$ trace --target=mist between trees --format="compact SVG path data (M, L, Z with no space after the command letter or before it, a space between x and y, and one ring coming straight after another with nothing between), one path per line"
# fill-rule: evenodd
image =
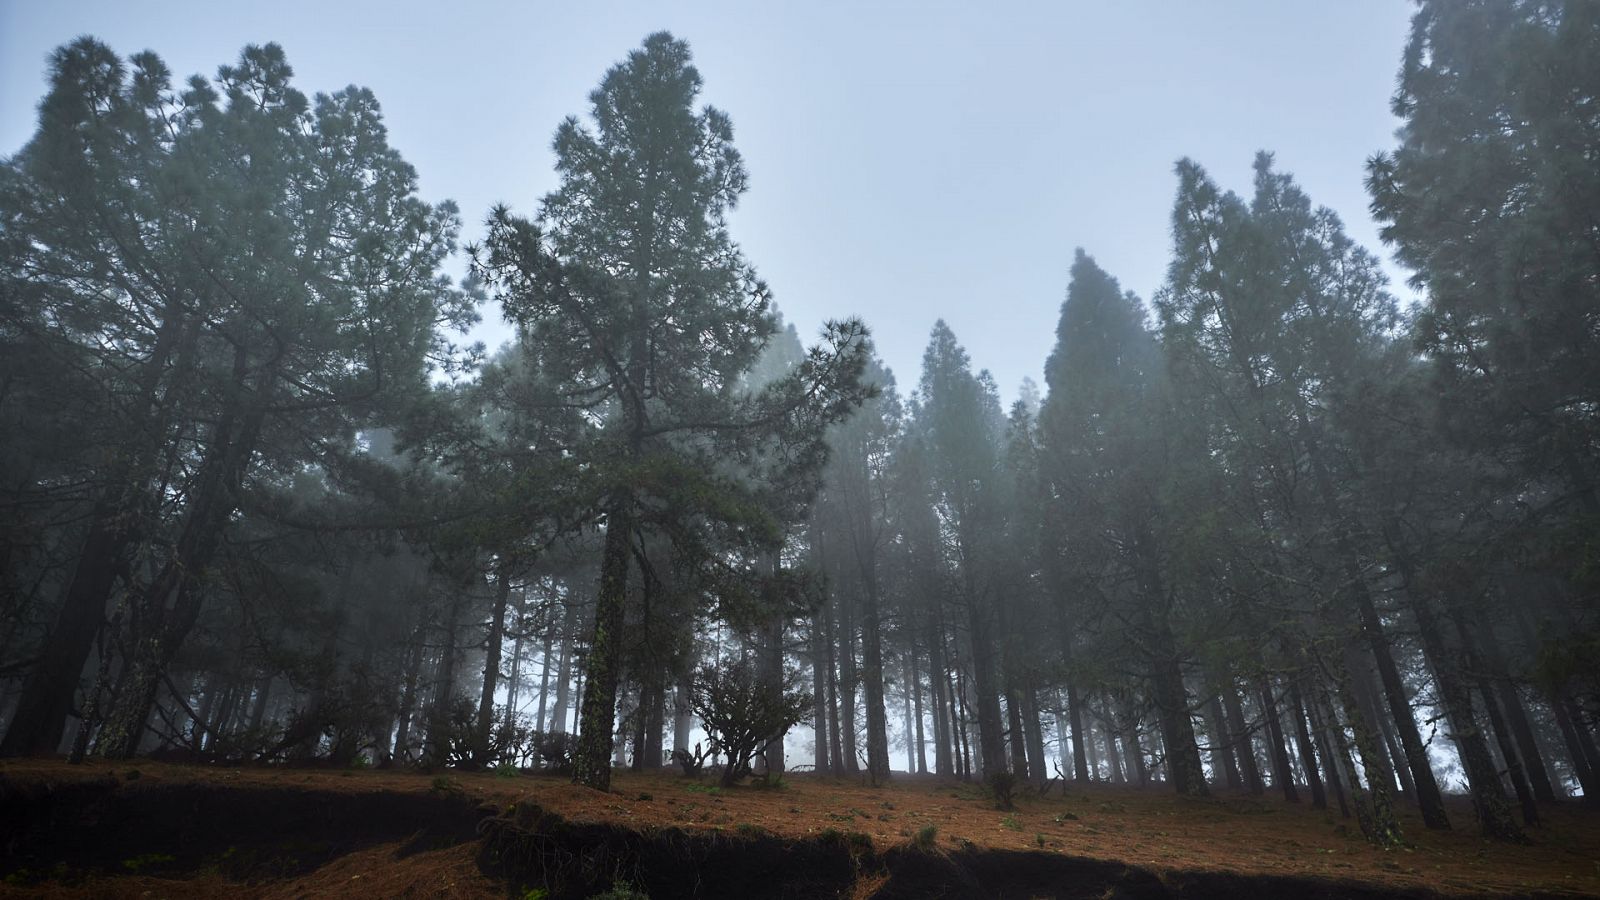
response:
M460 212L416 197L417 175L387 143L377 100L359 87L307 97L277 45L246 48L235 64L178 85L153 53L124 58L88 37L58 49L33 140L0 168L1 716L4 754L555 769L604 789L615 766L722 765L726 779L806 768L881 782L908 771L986 780L1000 797L1064 780L1133 783L1189 795L1268 791L1355 817L1372 842L1399 843L1396 804L1417 805L1426 824L1519 841L1548 801L1595 793L1600 772L1600 543L1600 7L1589 3L1421 3L1393 99L1404 125L1392 150L1365 162L1373 215L1425 300L1399 310L1376 260L1263 152L1252 185L1218 186L1197 161L1178 161L1166 284L1146 303L1077 251L1042 389L1029 383L1009 410L945 323L935 323L916 383L902 386L879 362L862 321L830 322L807 348L729 233L746 177L728 116L702 104L687 43L656 33L604 75L586 116L561 122L554 140L560 184L529 218L493 209L482 244L459 248ZM492 297L516 326L517 340L494 356L447 341ZM1477 822L1450 821L1441 794L1470 791ZM460 285L441 274L457 252L471 261Z

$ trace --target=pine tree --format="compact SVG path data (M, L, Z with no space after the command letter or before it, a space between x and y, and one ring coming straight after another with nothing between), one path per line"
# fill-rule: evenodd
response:
M0 748L7 753L54 751L89 646L116 585L124 587L138 629L116 704L98 740L99 752L121 757L134 752L163 672L194 625L208 593L204 578L245 488L256 475L301 464L320 447L348 447L362 422L424 388L429 358L446 352L434 330L443 320L463 325L472 315L467 299L437 272L459 229L453 204L428 205L416 197L416 173L387 145L377 101L358 87L309 99L290 85L291 71L279 46L249 47L212 82L197 77L175 93L164 64L148 52L125 65L107 48L86 37L57 51L37 135L7 166L0 197L9 245L2 276L36 340L67 349L96 370L97 404L118 431L86 477L97 491L73 575L62 588L58 617ZM148 554L145 565L131 565L134 553Z
M1080 572L1080 582L1107 604L1118 604L1115 585L1127 574L1136 588L1129 600L1132 647L1146 660L1173 786L1179 793L1200 796L1207 793L1180 663L1182 652L1175 627L1179 586L1169 585L1167 523L1176 518L1163 504L1167 482L1178 471L1173 442L1163 433L1172 421L1166 413L1165 375L1158 346L1143 324L1143 306L1079 249L1057 332L1059 341L1045 368L1049 390L1040 419L1045 470L1062 505L1061 515L1075 525L1061 535L1066 544L1060 550Z
M766 468L769 483L784 469L813 468L822 461L821 431L860 402L864 328L857 322L829 323L824 347L813 348L794 373L752 394L740 385L778 327L769 307L769 293L728 234L726 220L748 180L726 115L711 107L694 108L702 83L685 43L659 32L609 71L591 97L593 129L570 117L558 129L554 144L561 187L544 198L537 224L497 208L475 266L535 348L564 402L604 422L595 439L576 451L588 466L605 529L597 610L586 670L574 780L602 790L609 786L623 624L635 541L642 529L707 519L727 537L774 548L779 538L776 522L752 494L752 481L730 474L730 462ZM787 453L767 452L774 437L786 440Z

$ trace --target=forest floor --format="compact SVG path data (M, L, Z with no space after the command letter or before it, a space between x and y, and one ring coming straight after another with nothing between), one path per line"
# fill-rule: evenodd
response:
M615 775L611 794L582 789L557 776L192 767L137 760L126 764L0 761L0 896L170 897L535 897L529 886L550 886L549 897L584 896L596 885L631 880L652 896L1034 897L1366 896L1371 897L1600 896L1600 814L1574 803L1550 805L1526 847L1483 841L1464 798L1451 798L1452 831L1426 831L1416 815L1402 811L1406 848L1383 852L1362 841L1355 821L1276 798L1232 795L1185 801L1161 791L1097 785L1017 798L1017 809L1004 813L976 784L901 774L885 786L797 773L776 790L747 785L725 789L671 772Z

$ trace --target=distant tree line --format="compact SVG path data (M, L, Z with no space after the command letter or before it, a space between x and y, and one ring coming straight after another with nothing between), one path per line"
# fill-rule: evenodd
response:
M1267 791L1353 816L1375 844L1400 842L1396 805L1415 805L1428 828L1455 827L1441 795L1465 789L1484 835L1519 841L1551 801L1600 789L1600 72L1600 9L1589 3L1419 3L1394 96L1398 145L1366 162L1372 214L1424 300L1402 310L1374 257L1263 152L1248 192L1225 191L1193 160L1179 161L1167 279L1148 305L1077 251L1041 391L1029 381L1009 409L943 321L934 325L918 382L903 394L858 320L830 322L806 349L730 236L727 219L747 184L727 116L702 103L687 44L658 33L614 67L554 139L560 185L529 219L497 207L459 285L443 275L460 237L457 209L417 198L415 173L388 144L375 98L360 88L306 98L276 45L246 48L238 63L178 87L153 53L123 59L89 38L57 50L35 138L0 168L0 722L0 753L560 769L604 789L614 768L726 760L726 775L784 772L783 728L755 741L748 723L810 721L814 770L884 782L895 768L1047 790L1054 781L1162 784L1182 795ZM518 339L493 357L447 342L486 297L501 303Z

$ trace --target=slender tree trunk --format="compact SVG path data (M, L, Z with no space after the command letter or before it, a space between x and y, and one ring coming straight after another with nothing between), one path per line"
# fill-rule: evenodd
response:
M1003 734L1004 729L996 678L994 657L996 649L990 633L988 607L979 600L977 590L969 584L966 589L965 604L967 610L972 663L971 687L976 696L978 736L978 760L981 776L987 781L990 776L1004 770L1006 757Z
M1333 755L1329 739L1329 726L1325 721L1321 711L1322 703L1317 685L1313 684L1310 688L1311 694L1307 709L1310 716L1318 750L1325 763L1325 771L1329 785L1337 800L1342 818L1350 818L1351 814L1346 798L1344 787L1344 780L1338 758Z
M1029 757L1029 776L1035 790L1043 790L1047 783L1049 776L1045 758L1043 730L1040 712L1038 708L1036 691L1032 683L1025 683L1022 688L1022 711L1025 740Z
M863 562L865 589L862 636L863 650L863 677L865 691L868 771L873 784L882 784L889 779L890 767L888 747L886 701L884 695L884 686L881 627L876 569L872 562Z
M1288 757L1281 726L1281 721L1268 676L1263 672L1257 679L1258 694L1267 728L1269 752L1273 770L1274 781L1284 794L1286 802L1299 803L1298 792L1291 777Z
M457 588L451 591L451 597L445 612L445 620L442 624L443 642L434 673L433 690L425 721L426 732L423 743L423 764L432 768L446 765L449 756L450 708L455 698L459 650L457 636L462 607L465 603L464 590Z
M1225 717L1219 695L1213 695L1208 703L1208 725L1212 744L1213 770L1223 776L1225 785L1231 790L1242 790L1243 783L1233 751L1232 740L1228 733Z
M494 699L498 684L499 671L504 639L505 623L510 594L510 564L502 558L496 572L496 585L486 643L485 661L473 740L472 755L474 766L483 767L490 763L490 748L494 724Z
M1063 692L1059 688L1050 692L1055 708L1053 717L1057 738L1058 771L1064 782L1071 777L1068 773L1074 770L1076 763L1070 748L1069 727L1066 717L1067 715Z
M564 610L561 642L557 665L555 669L555 696L549 724L547 731L551 733L568 733L569 719L568 714L573 666L573 654L575 634L579 625L574 608L570 605Z
M1475 718L1469 690L1454 667L1454 657L1443 641L1443 623L1439 622L1429 599L1409 590L1408 595L1417 620L1425 654L1433 664L1435 680L1467 778L1483 836L1523 843L1527 838L1512 819L1499 775Z
M830 613L828 620L825 644L827 649L827 674L830 761L832 773L839 777L845 773L844 746L841 733L839 688L836 665L836 653L837 643L834 639L835 630L833 622L833 618Z
M1305 706L1297 680L1290 680L1288 696L1291 716L1295 726L1296 739L1302 764L1312 796L1312 806L1316 809L1327 809L1327 799L1307 725Z
M679 674L679 678L674 695L674 748L689 752L689 748L694 720L691 701L692 695L692 675L685 666L685 671ZM819 721L821 717L820 711L818 715Z
M1450 828L1440 791L1419 733L1409 699L1382 630L1380 621L1370 595L1363 587L1355 596L1362 630L1373 653L1392 718L1396 725L1415 789L1415 795L1426 827L1437 829ZM1398 521L1391 515L1384 518L1383 528L1386 540L1394 554L1395 563L1408 590L1416 583L1410 557L1404 548Z
M1521 698L1511 677L1504 657L1499 648L1499 643L1492 631L1474 622L1470 633L1483 632L1483 639L1473 639L1477 657L1485 665L1523 765L1523 769L1536 800L1550 802L1555 801L1555 792ZM1462 624L1464 638L1470 635L1468 624Z
M774 616L764 623L761 629L759 652L759 670L769 701L775 703L781 701L783 690L783 649L786 624L781 616ZM760 753L764 773L770 776L781 775L785 770L784 745L784 734L780 733L768 738ZM773 573L777 574L778 563L775 555L771 562Z
M944 637L941 617L936 614L930 618L928 642L929 658L929 674L933 703L935 774L947 776L956 774L957 769L952 752L955 736L951 724L953 720L948 683L948 667L944 650Z
M1068 712L1072 734L1072 748L1074 764L1074 777L1079 784L1087 784L1090 780L1090 768L1098 769L1098 763L1091 758L1092 741L1087 739L1086 731L1087 720L1083 714L1081 696L1074 682L1070 680L1067 685L1067 696Z
M573 782L596 790L609 791L617 691L620 673L622 630L628 583L633 527L633 496L624 490L613 499L607 512L606 533L594 626L586 666L586 688L582 694L579 733L573 752Z
M818 620L828 615L827 610L820 610L812 617L810 648L811 654L814 721L814 771L819 774L831 770L829 750L829 737L830 731L828 709L826 636Z
M924 733L924 710L921 679L917 667L917 656L914 646L907 655L908 681L910 686L914 711L914 738L916 747L914 758L915 767L912 771L922 775L927 773L926 743Z
M1134 546L1137 579L1144 603L1145 629L1150 638L1153 696L1167 754L1167 767L1173 787L1181 795L1199 797L1207 796L1209 791L1205 781L1179 658L1179 651L1166 614L1167 592L1163 582L1155 540L1147 526L1138 530ZM1143 782L1142 759L1139 766Z
M1396 782L1395 761L1389 754L1389 745L1382 738L1384 729L1377 724L1381 719L1375 693L1370 690L1372 684L1370 669L1357 646L1351 644L1344 648L1344 666L1349 675L1351 687L1365 720L1378 728L1376 749L1378 757L1374 762L1384 774L1384 783L1392 790ZM1406 769L1402 756L1398 769Z
M843 753L844 772L856 775L860 770L858 736L856 726L856 702L859 677L855 654L855 628L852 603L839 603L835 608L839 616L837 636L840 650L838 657L840 736Z
M541 668L539 692L534 721L536 731L545 732L547 728L546 712L549 693L551 670L551 656L553 645L552 636L547 632L544 636L541 643Z
M1246 787L1251 795L1259 796L1264 794L1265 788L1256 756L1252 737L1244 716L1237 686L1230 677L1221 693L1230 729L1234 736L1236 752Z
M1510 780L1520 805L1525 826L1539 827L1540 817L1535 797L1505 715L1499 704L1493 685L1488 675L1479 675L1476 681ZM1478 672L1484 672L1484 658L1466 624L1456 617L1457 629L1471 667Z
M916 749L913 745L915 738L915 732L913 728L912 691L914 680L908 659L902 658L902 674L904 688L902 695L903 731L906 742L907 764L907 773L912 774L916 772Z
M1378 847L1389 848L1400 846L1402 840L1401 831L1392 804L1390 783L1385 783L1383 771L1377 763L1378 753L1377 743L1371 725L1365 721L1349 683L1350 673L1341 669L1336 677L1336 687L1346 719L1355 738L1368 788L1366 792L1357 794L1358 820L1367 839Z
M1140 722L1130 703L1124 705L1121 718L1124 726L1119 731L1122 743L1124 764L1131 766L1130 778L1141 788L1147 787L1150 779L1140 733Z
M969 740L970 711L967 704L967 687L964 675L958 660L954 670L954 681L952 693L952 722L958 744L957 748L959 756L961 778L969 780L973 777L975 765L974 758L975 748Z
M1013 686L1007 692L1006 701L1011 763L1011 769L1021 781L1026 782L1030 780L1025 736L1023 732L1023 718L1021 706L1020 692Z
M1578 779L1587 804L1593 805L1600 801L1596 791L1600 791L1600 778L1596 778L1596 771L1587 752L1570 704L1565 698L1552 692L1550 703L1559 728L1562 734L1572 760L1574 773Z
M1109 706L1107 706L1107 715L1101 718L1108 767L1111 783L1120 784L1126 783L1125 770L1117 745L1118 741L1117 734L1118 730L1109 714Z

